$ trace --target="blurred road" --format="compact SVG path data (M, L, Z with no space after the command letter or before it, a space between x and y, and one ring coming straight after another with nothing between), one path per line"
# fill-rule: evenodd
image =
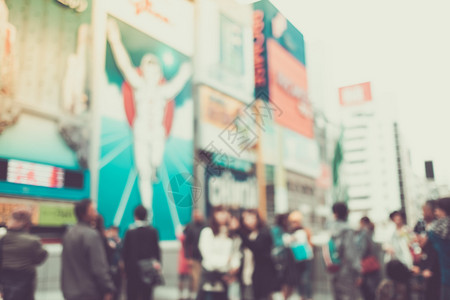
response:
M178 300L178 292L176 287L169 287L166 286L162 287L158 287L155 291L154 300ZM36 295L36 300L64 300L60 292L53 291L55 292L38 292ZM314 300L332 300L332 296L328 294L318 293L314 293ZM279 294L275 294L272 300L283 300L282 296ZM301 299L297 295L291 296L291 300L296 300ZM125 300L124 296L121 300Z

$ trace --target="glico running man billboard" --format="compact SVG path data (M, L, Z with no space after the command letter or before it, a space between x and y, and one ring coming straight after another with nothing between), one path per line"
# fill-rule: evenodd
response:
M192 24L192 8L189 2L174 0L172 4L185 6L182 16L172 10L167 10L165 1L154 1L157 5L147 8L137 9L127 1L123 1L109 10L106 27L107 43L101 105L101 125L98 202L99 210L105 217L107 225L113 224L119 225L123 231L133 220L133 210L139 204L143 204L151 213L154 225L158 230L162 240L175 240L175 231L179 225L187 223L190 219L193 200L191 191L193 180L192 174L193 164L193 104L191 88L192 69L188 49L171 47L155 38L159 33L176 40L180 32L175 30L173 22L180 21ZM190 38L182 35L181 39Z

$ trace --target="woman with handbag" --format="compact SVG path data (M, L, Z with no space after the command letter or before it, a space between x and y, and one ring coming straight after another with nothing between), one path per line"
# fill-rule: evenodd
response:
M212 210L210 225L202 230L200 234L199 245L199 249L202 256L202 276L197 300L228 300L228 284L237 273L240 267L241 259L240 252L235 250L235 239L231 238L229 229L230 213L222 206L215 206Z
M283 238L285 244L291 249L294 259L293 269L288 276L287 284L291 287L290 294L296 287L302 299L306 299L308 300L312 299L312 278L311 274L313 265L313 246L311 240L311 231L303 226L303 216L300 211L294 211L289 214L288 221L290 234L286 234Z
M242 227L241 234L243 253L243 260L241 276L241 300L269 300L274 290L275 284L273 280L273 276L275 272L274 264L272 260L271 253L273 246L273 241L271 233L268 227L266 227L257 210L253 209L243 211L241 221Z
M374 225L368 217L363 217L360 221L360 229L358 233L359 237L360 246L363 254L361 264L362 270L362 275L360 283L360 289L364 300L375 300L376 290L380 282L381 282L380 265L377 255L374 240L373 242Z

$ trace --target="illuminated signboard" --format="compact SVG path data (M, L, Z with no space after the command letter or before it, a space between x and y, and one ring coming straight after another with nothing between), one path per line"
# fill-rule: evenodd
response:
M45 165L15 160L9 160L7 170L7 181L13 183L47 187L56 188L62 188L64 184L64 171L63 169L52 166Z
M68 170L58 167L12 159L8 160L0 159L0 181L5 181L9 183L42 187L59 189L64 188L83 189L84 176L81 171L74 171Z
M340 102L341 106L350 106L362 104L372 101L371 88L370 82L362 83L344 87L339 88L339 94Z

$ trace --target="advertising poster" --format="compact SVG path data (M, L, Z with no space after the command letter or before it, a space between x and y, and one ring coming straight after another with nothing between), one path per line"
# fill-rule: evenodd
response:
M254 99L253 55L252 34L252 6L238 3L234 0L200 0L196 1L197 13L196 17L197 21L196 30L197 34L196 47L197 55L201 58L196 61L196 66L195 82L205 84L214 88L248 104Z
M0 159L12 160L4 166L12 179L0 183L0 190L21 196L52 198L75 200L89 197L89 174L88 170L90 113L89 60L91 1L86 0L68 4L68 1L28 0L0 0ZM56 187L46 179L59 169L81 172L81 187L74 189L69 188L63 183Z
M214 206L223 205L235 209L258 209L258 188L256 176L254 167L247 171L236 170L224 167L214 164L207 164L205 172L205 195L207 206L207 211Z
M199 116L200 125L197 131L198 148L206 150L214 153L227 155L230 164L242 160L253 162L255 161L255 155L251 148L251 144L256 142L257 138L255 125L254 122L245 111L248 107L244 103L211 88L206 86L200 86L198 89L200 111Z
M271 102L283 112L275 117L276 123L297 133L308 138L314 138L314 128L312 107L308 95L308 86L305 61L305 48L303 36L269 1L265 0L254 3L253 33L254 37L255 92L255 96Z
M163 15L164 9L156 16L154 10L136 11L124 1L125 9L114 8L115 13L108 14L106 29L107 41L101 108L101 125L98 202L99 210L104 216L107 226L114 224L120 226L122 233L133 221L133 209L141 203L152 212L153 225L158 229L161 240L175 240L175 231L179 225L189 222L193 203L192 195L193 171L193 104L191 87L192 67L189 56L150 36L143 28L152 28L144 25L147 19L149 23L156 22L169 23L173 20ZM134 12L139 16L131 20L127 20L127 12ZM182 21L193 21L186 16ZM160 9L156 4L153 9Z
M73 204L71 203L45 201L25 200L6 197L0 197L0 224L5 224L9 219L13 211L17 209L27 209L31 211L32 215L32 221L33 225L50 227L54 226L71 225L76 223L76 218L74 214Z

